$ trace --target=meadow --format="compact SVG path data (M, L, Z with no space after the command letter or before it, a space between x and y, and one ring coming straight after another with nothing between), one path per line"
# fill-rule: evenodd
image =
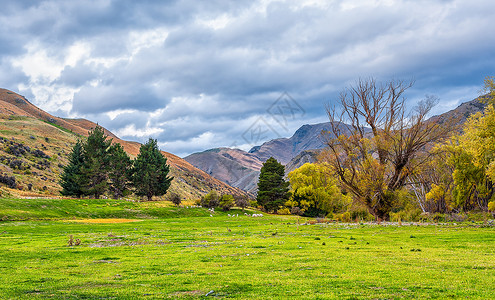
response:
M161 299L165 298L194 299L223 298L246 299L346 299L455 298L490 299L495 293L495 227L485 223L435 224L407 224L397 225L354 223L315 223L308 219L292 216L265 215L261 217L246 216L241 210L211 213L204 208L176 207L167 202L132 202L121 200L1 199L0 207L0 299ZM259 212L245 211L250 214Z

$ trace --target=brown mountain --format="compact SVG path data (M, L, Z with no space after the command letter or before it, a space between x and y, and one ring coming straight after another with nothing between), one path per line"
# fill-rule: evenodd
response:
M253 147L249 152L237 149L223 148L217 148L189 155L185 159L196 167L206 172L216 178L235 187L239 188L252 194L256 193L259 174L262 165L268 158L273 157L286 166L287 173L307 162L314 162L317 154L317 149L321 149L325 147L325 138L321 133L329 130L331 125L328 122L311 125L304 125L297 130L292 137L275 139L264 143L260 146Z
M0 172L3 179L13 176L16 180L16 186L8 188L6 184L0 184L2 190L6 193L24 196L57 195L59 190L58 179L62 168L67 162L67 156L79 136L85 136L98 124L84 119L66 119L53 116L35 106L24 97L7 89L0 89L0 153ZM244 192L216 179L177 156L167 152L162 151L171 168L171 175L175 177L169 190L178 193L185 198L192 199L198 198L211 190L216 190L221 193L227 193L237 195L244 195ZM121 144L131 157L135 157L139 153L140 143L121 140L109 131L105 129L106 134L115 142ZM46 156L40 155L41 150Z
M196 167L202 170L220 180L234 187L237 187L247 192L254 193L257 188L257 181L263 162L255 155L238 149L222 148L217 148L189 155L185 159Z
M473 114L483 111L487 105L488 99L486 94L475 99L461 104L456 108L440 115L434 116L428 120L442 124L449 120L454 120L459 125L464 124L467 119Z

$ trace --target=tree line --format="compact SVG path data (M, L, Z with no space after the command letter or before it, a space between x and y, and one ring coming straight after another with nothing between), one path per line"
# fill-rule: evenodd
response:
M258 186L257 202L266 211L317 216L339 215L344 218L371 216L377 220L389 220L392 213L406 219L422 213L460 213L470 211L495 212L495 85L493 76L485 79L486 94L482 99L486 105L485 110L469 117L461 129L457 127L458 119L445 120L439 123L427 118L437 100L433 97L426 97L411 110L407 110L405 91L413 86L413 82L391 81L382 84L372 78L358 81L340 94L338 106L326 107L332 128L325 133L327 146L314 164L306 164L288 174L288 183L284 178L284 167L272 158L267 160L261 170Z
M104 194L117 199L135 192L136 196L145 196L149 201L154 196L160 196L165 194L169 188L173 177L168 176L170 170L165 157L159 151L156 140L150 138L147 143L141 145L138 156L132 161L119 143L112 144L112 140L107 138L102 126L96 126L84 141L80 140L74 145L69 156L69 162L63 169L60 181L62 195L79 197L88 196L99 198Z

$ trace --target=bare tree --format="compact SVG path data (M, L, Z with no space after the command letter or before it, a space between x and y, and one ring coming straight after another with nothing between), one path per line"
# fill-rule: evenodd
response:
M328 147L324 157L333 167L343 187L366 205L371 214L380 220L387 220L395 199L395 192L405 186L409 175L417 168L427 160L430 155L427 150L427 146L438 141L447 136L450 128L426 121L428 113L436 103L436 98L429 97L419 102L411 112L406 112L404 92L412 86L414 82L392 81L382 84L372 78L364 80L360 79L355 85L343 91L339 96L340 110L333 107L327 107L327 112L332 125L328 135L335 137L326 139Z

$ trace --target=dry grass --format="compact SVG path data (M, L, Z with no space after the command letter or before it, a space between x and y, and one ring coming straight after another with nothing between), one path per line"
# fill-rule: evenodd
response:
M109 224L126 223L143 221L144 220L134 219L82 219L78 220L65 220L67 221L81 223L100 224Z

